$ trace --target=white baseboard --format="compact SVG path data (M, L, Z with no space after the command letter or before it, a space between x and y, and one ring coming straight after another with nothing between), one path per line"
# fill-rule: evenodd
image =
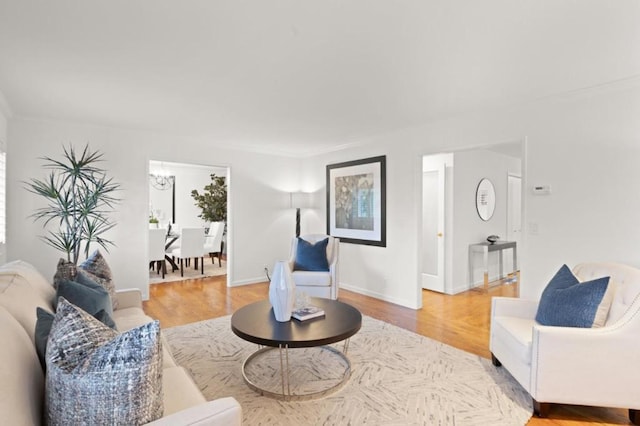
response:
M417 309L419 308L415 305L415 301L411 301L407 300L390 297L387 295L356 286L341 282L339 285L339 288L351 291L357 293L372 297L388 302L413 309Z
M261 277L250 278L241 280L237 280L233 281L230 285L232 287L247 285L252 284L263 283L267 281L266 277L264 276L259 276Z

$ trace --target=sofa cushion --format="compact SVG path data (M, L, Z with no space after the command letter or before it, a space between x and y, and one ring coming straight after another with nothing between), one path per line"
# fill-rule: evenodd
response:
M47 343L54 317L54 314L46 311L39 307L37 309L37 320L35 330L35 346L37 354L43 369L46 369L45 356ZM101 322L116 331L116 324L105 310L100 310L93 316Z
M91 278L106 288L109 293L112 300L114 310L118 308L118 300L116 296L114 283L111 270L105 259L99 250L95 250L87 259L78 266L81 269L90 274Z
M8 263L0 267L0 275L15 274L20 276L30 283L30 285L40 291L44 297L53 303L55 296L55 289L50 281L45 278L35 267L27 262L21 260L17 260Z
M34 344L35 342L36 310L39 306L48 311L53 312L51 300L32 287L30 283L20 275L2 275L0 278L0 306L5 307L10 314L20 323Z
M580 283L568 267L564 264L551 280L543 292L538 307L535 320L540 324L550 326L579 327L585 328L592 327L599 327L604 324L611 301L611 297L605 297L609 282L609 277L603 277L591 281Z
M44 395L44 375L37 358L34 346L28 335L23 328L7 310L0 306L0 339L3 343L0 347L0 381L3 391L0 400L0 412L2 416L1 424L10 425L36 425L41 423L42 413L42 395Z
M300 271L295 271L291 273L297 286L307 286L314 287L312 286L322 287L331 286L331 275L324 272Z
M46 354L47 373L46 382L46 416L49 424L138 424L150 422L162 416L163 411L160 326L157 320L120 334L101 323L90 315L61 298L53 321Z
M327 258L327 250L328 238L319 241L314 244L298 237L293 271L329 271L329 266Z

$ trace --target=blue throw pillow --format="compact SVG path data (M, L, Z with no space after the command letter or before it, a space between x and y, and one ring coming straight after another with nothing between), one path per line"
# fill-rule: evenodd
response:
M590 281L580 283L568 267L564 264L551 280L543 292L539 304L535 320L542 325L553 326L576 327L589 328L593 326L599 306L603 301L609 282L609 277L600 278Z
M294 265L294 271L329 271L329 266L327 258L326 250L328 243L328 238L326 238L313 244L303 239L298 237L297 247Z
M101 310L105 310L110 316L113 316L113 311L111 299L108 292L104 287L88 278L84 277L79 273L76 277L76 281L66 280L59 282L56 296L56 300L63 296L68 301L78 307L92 315L94 315Z

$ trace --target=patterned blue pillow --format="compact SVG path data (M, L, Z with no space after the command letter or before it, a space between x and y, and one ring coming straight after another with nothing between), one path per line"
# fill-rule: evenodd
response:
M119 425L131 425L146 424L163 416L162 367L162 346L159 322L154 321L124 332L121 334L107 327L90 315L61 298L52 325L46 352L45 423L51 425L96 425L100 424Z
M45 356L46 350L47 342L55 315L39 307L36 309L37 319L35 330L35 348L44 371L46 368ZM116 324L108 313L104 310L100 310L96 314L92 315L101 322L114 330L117 330Z
M535 320L542 325L553 326L592 328L594 321L600 305L603 301L609 282L609 277L600 278L590 281L580 283L567 266L563 265L551 280L543 292L539 304Z
M326 250L328 243L328 238L326 238L313 244L303 239L298 237L297 247L293 271L329 271L329 267L327 257Z

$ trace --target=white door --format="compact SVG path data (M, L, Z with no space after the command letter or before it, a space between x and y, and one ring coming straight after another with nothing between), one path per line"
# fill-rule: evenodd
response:
M522 206L521 203L521 196L522 186L521 177L513 175L508 175L508 190L507 201L508 205L507 212L507 241L515 241L518 248L521 249ZM506 261L505 270L514 270L518 267L513 267L511 258L513 257L508 255L504 257Z
M423 249L422 268L422 288L440 292L445 292L445 279L444 275L445 267L445 240L444 236L445 220L445 165L441 164L437 169L423 172L422 217L423 221L422 228Z

